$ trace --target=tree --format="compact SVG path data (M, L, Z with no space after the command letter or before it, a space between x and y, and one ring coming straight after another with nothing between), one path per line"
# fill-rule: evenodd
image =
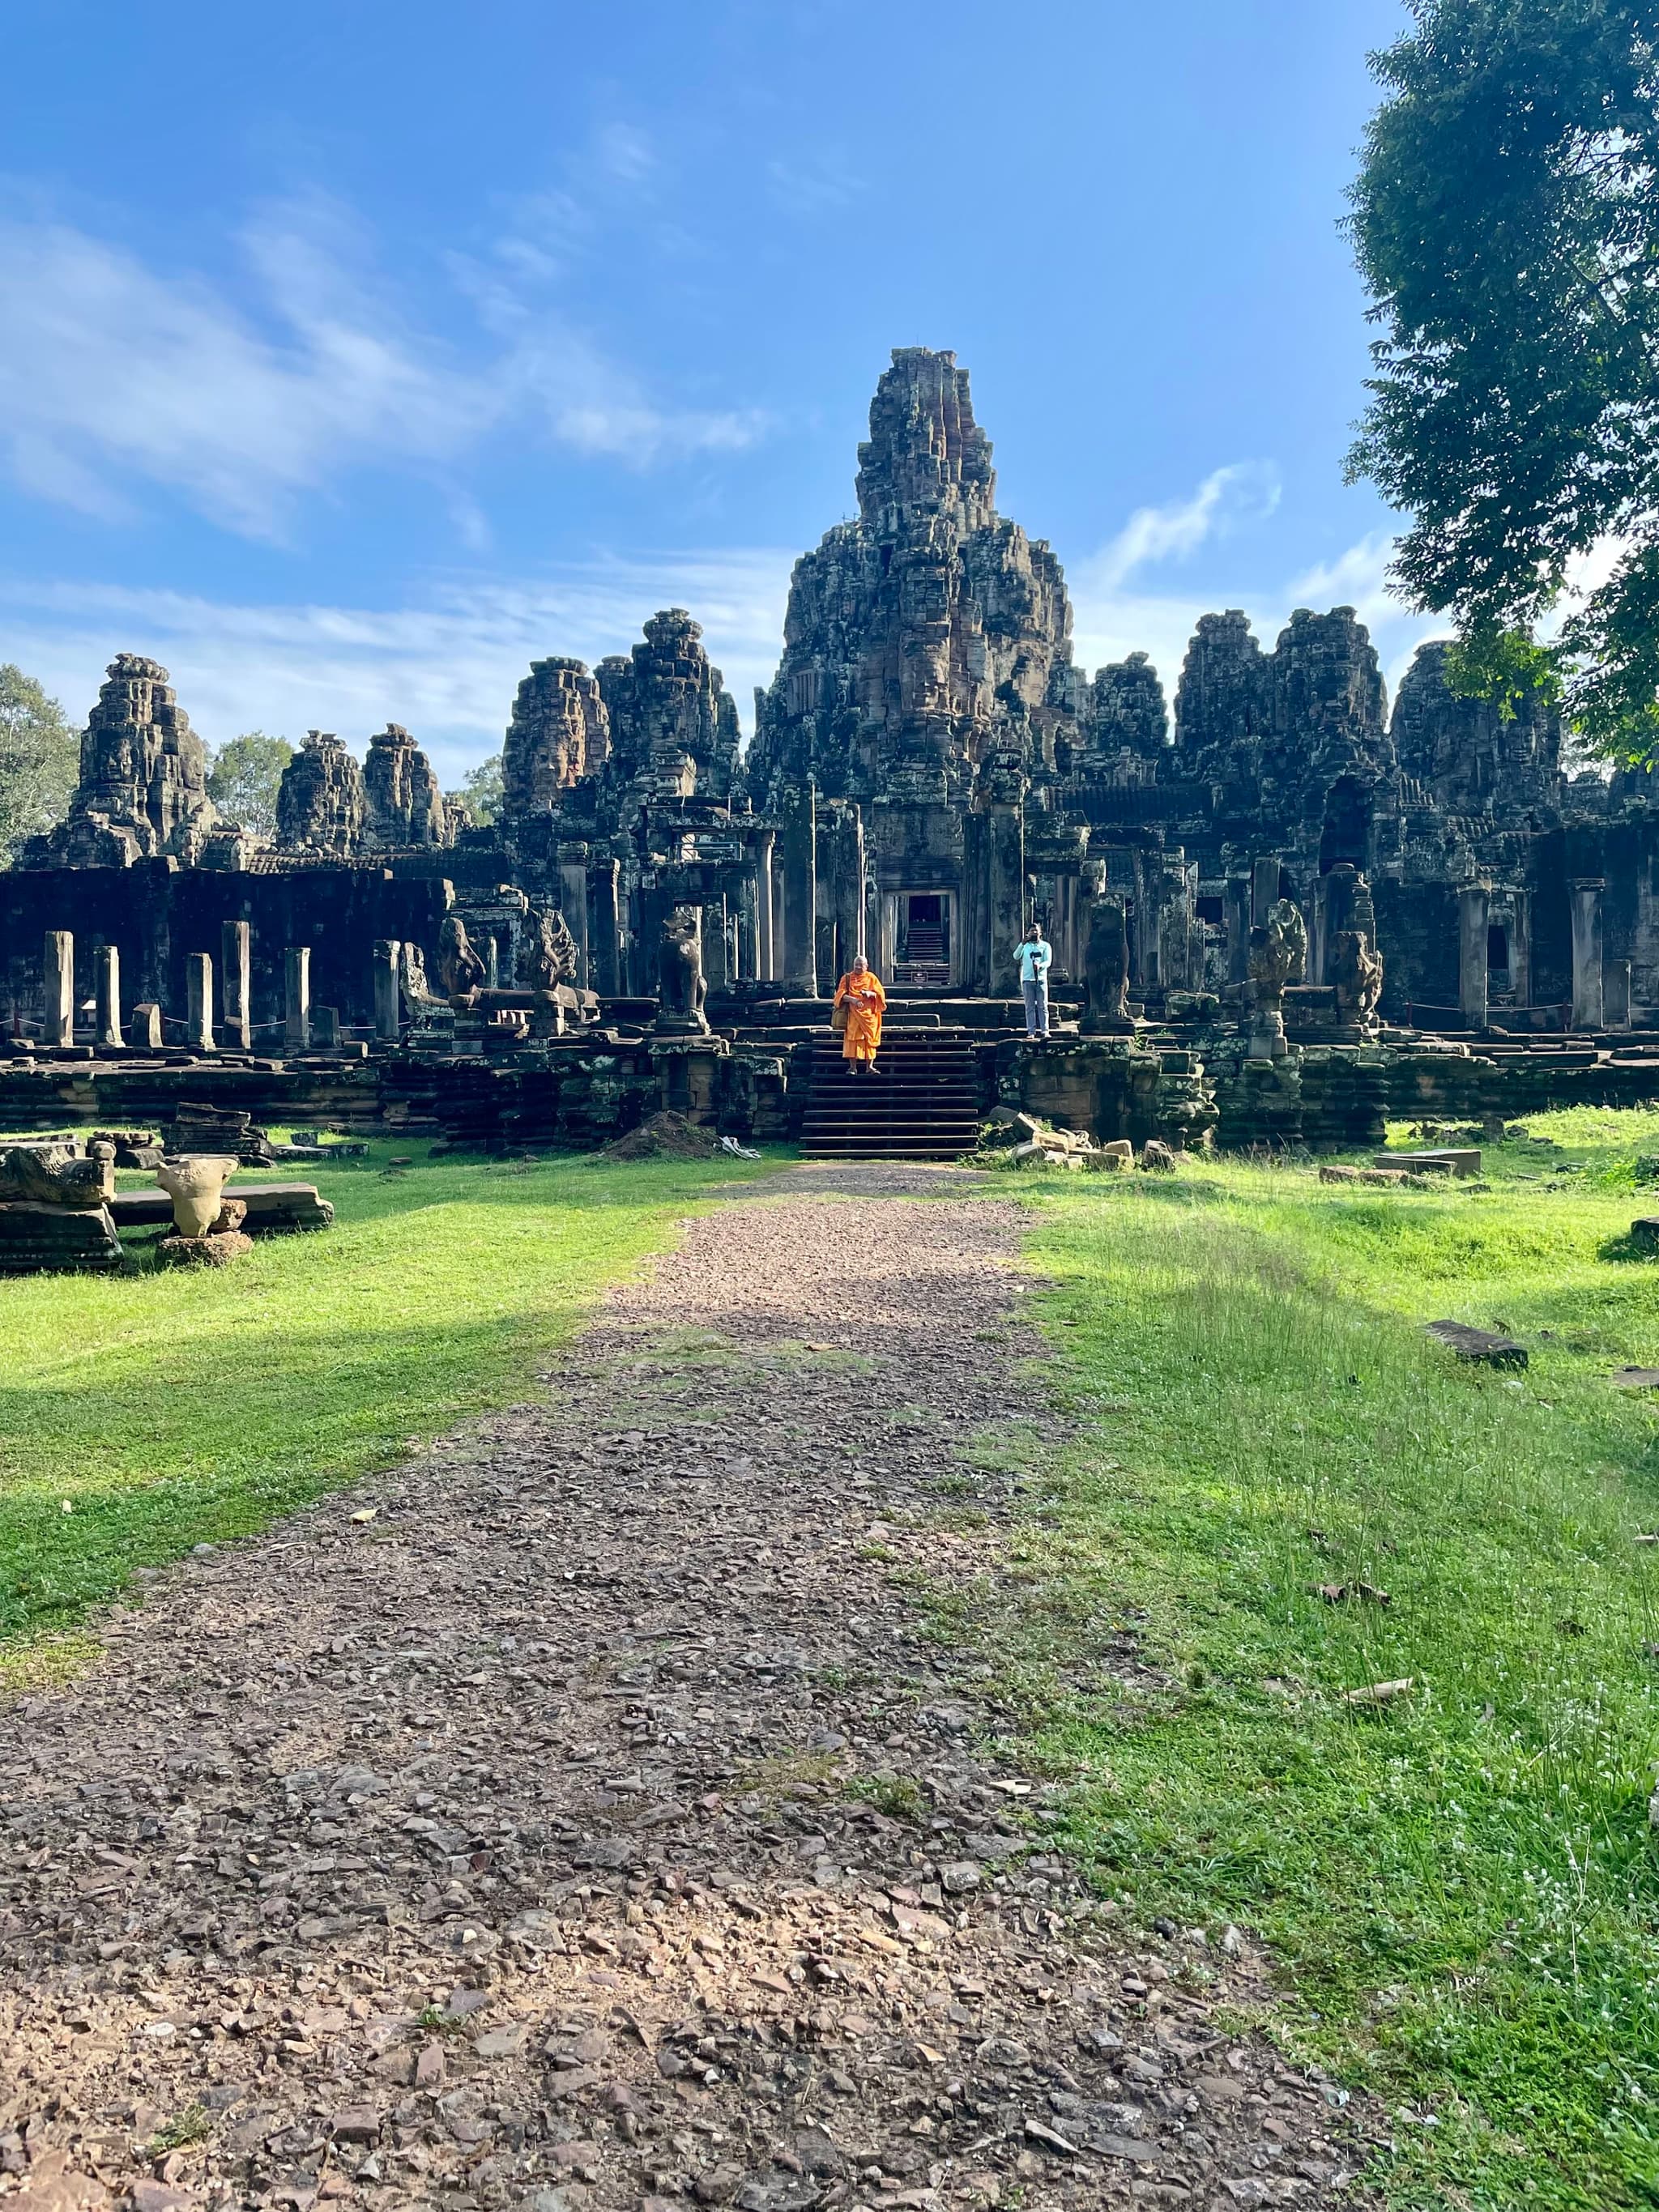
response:
M24 838L47 830L64 816L79 776L79 740L58 702L48 696L40 684L13 664L0 665L0 866L9 865Z
M210 753L207 787L209 797L226 817L266 839L275 835L277 793L283 770L294 756L294 748L283 738L254 730L232 738Z
M481 825L492 823L499 817L503 805L502 757L498 752L465 772L461 790L446 795L467 809L474 822Z
M1370 398L1349 465L1413 516L1393 564L1395 584L1420 611L1451 614L1460 634L1452 666L1461 688L1510 707L1518 691L1542 684L1563 696L1572 721L1601 750L1636 759L1659 755L1659 0L1408 0L1416 27L1371 63L1389 95L1369 124L1350 223L1358 264L1385 334L1374 346ZM1560 629L1547 647L1534 642L1537 624L1556 612Z

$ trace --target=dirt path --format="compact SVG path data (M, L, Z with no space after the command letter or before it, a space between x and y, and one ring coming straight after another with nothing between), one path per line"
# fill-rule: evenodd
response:
M927 1640L913 1573L968 1580L994 1567L1006 1478L982 1477L988 1525L945 1532L962 1449L987 1428L1052 1419L1016 1371L1035 1345L1012 1317L1017 1210L928 1170L799 1170L726 1204L645 1282L613 1294L545 1395L242 1545L185 1561L107 1624L108 1660L88 1680L0 1712L0 2209L106 2204L523 2206L529 2212L733 2203L744 2212L863 2206L1325 2203L1359 2161L1320 2087L1216 2025L1218 1997L1261 2002L1251 1966L1182 1939L1130 1941L1043 1845L1044 1789L984 1749L975 1656Z

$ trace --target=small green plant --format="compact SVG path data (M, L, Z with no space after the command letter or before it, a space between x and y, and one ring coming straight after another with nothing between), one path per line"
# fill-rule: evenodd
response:
M154 2160L204 2142L212 2134L213 2121L201 2104L193 2103L161 2125L146 2147L146 2157Z
M928 1808L925 1795L913 1777L884 1774L855 1778L847 1784L845 1795L865 1802L888 1819L920 1824L927 1817Z

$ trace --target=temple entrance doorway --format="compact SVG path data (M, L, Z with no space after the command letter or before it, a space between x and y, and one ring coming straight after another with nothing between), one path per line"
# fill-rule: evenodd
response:
M1370 865L1371 813L1369 794L1355 777L1346 775L1338 779L1327 793L1319 863L1321 875L1328 873L1334 867L1346 862L1363 872Z
M951 920L949 895L936 892L902 894L898 902L898 941L894 969L894 981L914 988L945 988L951 980Z

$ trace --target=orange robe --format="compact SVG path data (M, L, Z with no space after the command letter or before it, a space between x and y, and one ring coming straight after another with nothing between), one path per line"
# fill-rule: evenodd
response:
M884 988L873 972L866 971L857 978L850 971L842 976L837 987L835 1004L847 1006L848 1014L843 1036L843 1059L872 1060L879 1046L885 997Z

